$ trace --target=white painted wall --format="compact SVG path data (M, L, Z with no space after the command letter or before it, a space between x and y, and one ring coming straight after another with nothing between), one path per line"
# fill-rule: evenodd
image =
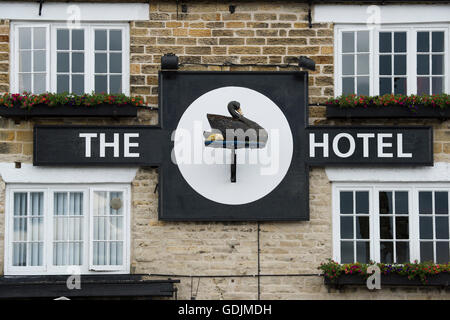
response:
M325 169L329 180L333 182L446 182L450 181L450 163L444 162L437 162L431 167L389 167L370 168L358 167L326 167Z
M137 167L37 167L30 164L22 164L20 169L16 169L14 163L0 163L0 175L5 183L37 183L55 184L64 183L74 184L78 183L82 184L97 183L131 183L135 176L138 169Z
M39 16L39 5L38 1L28 2L6 1L8 2L0 2L0 19L20 20L61 21L73 21L74 19L80 21L106 21L110 22L119 21L126 21L149 20L149 3L143 3L117 3L56 3L44 2L41 16Z
M367 4L361 5L329 4L316 4L313 10L313 22L354 23L416 23L439 22L450 22L450 5L446 4L438 5L433 5L421 4L415 5L411 4L399 5L373 5Z

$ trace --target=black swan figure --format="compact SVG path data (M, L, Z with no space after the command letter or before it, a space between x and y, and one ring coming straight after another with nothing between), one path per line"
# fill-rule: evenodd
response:
M267 131L255 122L244 117L240 107L240 103L236 101L232 101L228 103L227 108L232 117L227 117L222 115L212 114L207 114L207 118L212 129L212 132L204 132L205 140L205 146L220 148L228 148L232 149L245 148L264 148L268 139L268 135Z

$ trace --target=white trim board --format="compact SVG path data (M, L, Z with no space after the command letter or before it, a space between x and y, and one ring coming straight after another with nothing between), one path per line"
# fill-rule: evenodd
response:
M424 166L418 167L386 167L376 168L346 167L326 167L325 170L329 180L333 182L450 182L450 163L444 162L437 162L431 167Z
M112 167L108 168L92 167L37 167L30 164L22 164L20 169L15 168L15 163L0 163L0 173L1 177L5 183L37 183L54 184L65 183L74 184L78 183L82 184L97 183L131 183L135 176L138 169L137 167Z
M316 4L313 10L313 22L354 23L416 23L439 22L450 22L450 5L431 5L423 4L415 5L411 4L399 5L351 5L339 4L335 5L321 4Z
M42 9L41 16L39 16L39 2L26 2L8 1L6 2L0 2L0 19L19 20L37 20L44 21L48 20L55 21L66 21L69 23L74 20L83 21L106 21L110 22L119 21L126 21L149 20L149 3L55 3L44 2Z

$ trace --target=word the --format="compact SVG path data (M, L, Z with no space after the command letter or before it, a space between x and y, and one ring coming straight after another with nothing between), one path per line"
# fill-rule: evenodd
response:
M104 159L106 152L106 148L113 148L113 155L115 158L119 157L120 149L124 150L123 151L123 157L128 158L133 158L141 156L139 153L130 151L130 148L138 148L140 143L134 142L130 142L130 138L139 138L139 133L123 133L123 137L124 138L120 139L120 133L114 133L112 141L106 142L106 133L80 133L79 137L85 139L85 157L89 159L92 155L92 144L94 143L98 145L99 151L99 157ZM123 140L123 148L120 148L120 144ZM94 141L98 138L99 136L99 141Z

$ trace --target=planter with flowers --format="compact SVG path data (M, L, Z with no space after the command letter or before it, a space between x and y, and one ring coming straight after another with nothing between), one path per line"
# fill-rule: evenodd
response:
M446 94L428 95L397 95L389 94L381 96L360 96L352 94L353 95L345 95L335 98L330 98L326 103L326 114L327 118L342 118L346 119L357 118L435 118L446 119L450 118L450 95Z
M395 286L430 286L447 288L450 284L450 263L446 264L435 264L430 262L420 263L416 262L412 263L400 264L391 264L377 263L376 265L380 268L381 274L381 287L386 286L390 287ZM323 263L317 268L323 271L324 280L326 285L333 287L340 288L344 286L366 286L367 278L371 275L367 273L367 269L371 264L354 263L350 264L341 264L329 259L326 263Z
M26 92L22 94L13 94L7 93L0 96L0 116L5 117L19 118L40 117L83 117L87 116L92 117L137 117L137 108L143 105L143 98L139 97L129 97L122 94L115 95L111 94L94 94L74 95L65 93L61 94L48 93L38 94L30 94Z

